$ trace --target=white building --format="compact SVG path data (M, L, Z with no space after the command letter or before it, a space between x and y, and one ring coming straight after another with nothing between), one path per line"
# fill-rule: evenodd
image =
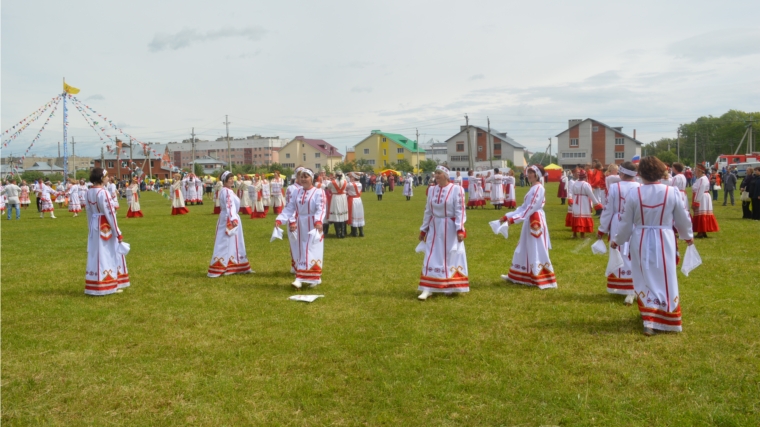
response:
M229 142L229 152L227 140L223 138L212 141L195 141L195 159L206 157L217 159L226 163L230 160L233 164L242 165L267 165L280 162L278 152L289 140L277 137L263 137L258 134L244 138L231 138ZM193 157L193 142L186 141L184 142L171 142L167 144L167 152L175 166L182 168L191 168Z
M622 132L622 127L612 127L592 119L588 118L584 120L568 120L568 129L557 135L558 141L558 159L559 165L566 169L591 163L593 159L597 159L604 165L619 164L641 154L641 148L643 142L636 140L636 130L633 131L633 136L628 136Z
M490 129L490 136L486 127L470 125L468 130L467 126L461 126L458 133L446 140L447 148L447 163L450 170L468 170L470 163L470 156L473 156L473 163L484 162L492 159L496 161L508 161L519 166L523 165L524 147L518 143L504 132L499 132L494 129ZM467 145L468 141L470 145L468 150Z

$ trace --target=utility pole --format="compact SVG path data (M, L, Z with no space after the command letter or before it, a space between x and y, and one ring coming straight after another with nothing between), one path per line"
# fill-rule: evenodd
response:
M72 135L71 139L72 149L72 157L75 157L75 147L76 141L75 143L75 139Z
M147 150L148 159L149 171L149 180L152 179L152 161L151 156L152 158L151 150L149 146L146 146Z
M487 135L488 155L490 164L490 168L493 169L493 154L492 143L492 139L490 131L490 117L487 117L488 131Z
M129 145L130 151L130 161L129 165L130 173L130 183L132 178L131 179L132 174L134 171L132 170L133 160L133 154L132 149L133 143L131 140Z
M468 161L469 169L474 169L473 161L471 153L470 129L469 126L469 119L467 114L465 114L466 123L467 141L467 149Z
M230 122L228 120L228 115L225 115L225 121L224 123L226 127L227 152L228 158L229 171L231 172L232 170L231 154L231 150L229 136L229 126Z
M417 127L416 130L416 142L417 160L417 171L415 171L419 174L420 173L419 166L419 143L420 145L419 136L419 132Z
M552 154L552 138L550 137L548 138L549 142L549 162L552 163L552 158L551 160Z
M195 157L196 159L195 152L195 139L194 128L193 126L191 133L192 138L191 142L192 146L192 172L194 175L195 169Z
M677 160L680 164L681 159L680 158L680 144L681 128L679 127L677 131Z
M101 147L101 162L100 164L101 168L106 169L105 167L104 160L104 149L105 148Z
M59 140L58 143L58 155L59 159L61 157L60 144L61 144Z

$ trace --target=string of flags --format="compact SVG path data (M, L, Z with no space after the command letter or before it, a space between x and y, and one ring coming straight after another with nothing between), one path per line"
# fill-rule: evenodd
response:
M103 133L106 133L106 129L104 126L100 126L98 121L94 121L94 118L87 111L91 112L98 117L111 128L122 135L132 143L137 143L141 145L144 150L149 151L157 157L157 159L161 159L169 165L171 171L174 167L173 162L164 160L160 154L148 144L137 139L124 131L105 116L99 113L91 107L77 99L75 96L69 95L67 96L77 105L84 107L86 116L90 117L100 128ZM105 135L113 140L113 137L107 134Z
M40 129L35 137L27 148L24 153L21 157L21 164L23 164L23 161L31 149L39 138L54 115L57 110L59 103L57 102L53 105L53 109ZM19 171L18 170L18 162L14 167L15 172Z
M107 134L105 128L98 128L95 126L99 123L91 119L91 117L78 102L73 102L74 106L80 113L84 119L87 124L93 129L103 143L106 143L106 139L104 139L102 135L105 135L110 142L115 142L112 136Z
M61 99L60 94L48 102L10 128L3 132L3 137L8 137L8 139L2 143L2 147L6 149L10 142L16 139L20 134L45 113L53 104L57 104ZM6 135L10 133L10 136Z

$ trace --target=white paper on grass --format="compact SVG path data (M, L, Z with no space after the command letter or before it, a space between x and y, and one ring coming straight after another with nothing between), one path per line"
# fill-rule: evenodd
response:
M681 270L684 275L688 276L690 272L702 264L702 260L694 244L687 246L684 258L682 264Z
M424 241L420 241L418 245L416 246L415 251L417 253L422 253L424 252L426 247L426 243Z
M130 244L129 244L125 242L120 242L117 247L117 253L121 254L122 255L126 255L129 253L130 249Z
M615 274L617 277L618 269L624 265L622 257L618 250L609 250L609 258L607 267L605 275L609 276L611 274Z
M290 300L294 301L298 301L310 303L314 301L319 298L324 297L324 295L294 295L287 298Z
M593 254L602 254L606 253L607 249L607 245L605 243L602 239L598 239L592 246L591 244L591 249Z
M274 241L275 239L279 239L282 240L283 238L283 230L275 226L270 240L270 243Z

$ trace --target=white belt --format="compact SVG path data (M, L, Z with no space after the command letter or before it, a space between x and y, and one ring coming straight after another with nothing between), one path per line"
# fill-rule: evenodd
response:
M656 266L660 269L660 259L658 255L662 250L660 239L658 239L655 233L646 233L645 230L668 230L672 231L672 226L655 226L637 225L634 227L645 231L642 234L642 240L647 239L642 245L646 248L643 254L642 259L645 269L649 269L649 262L650 260L649 255L651 250L655 251Z

